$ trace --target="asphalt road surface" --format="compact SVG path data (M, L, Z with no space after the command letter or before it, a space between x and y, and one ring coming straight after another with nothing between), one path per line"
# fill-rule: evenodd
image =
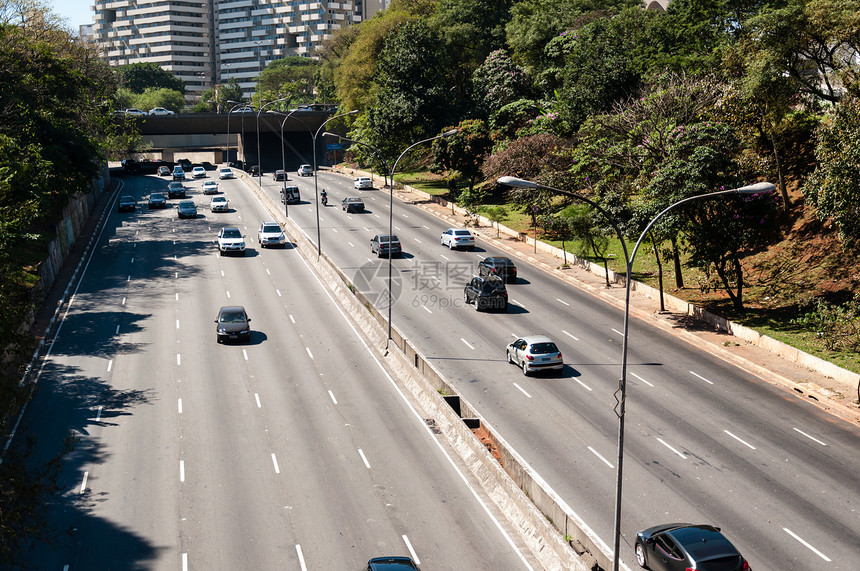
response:
M188 182L201 214L194 220L177 220L174 199L165 210L147 210L144 196L167 185L162 178L126 177L122 191L140 200L136 213L111 213L42 366L35 396L27 410L15 444L35 437L34 461L43 461L59 453L65 436L74 438L73 450L62 458L62 498L48 508L51 522L59 534L55 545L36 545L26 568L59 570L94 569L360 569L371 556L410 555L426 569L531 569L533 561L448 450L432 432L407 396L402 394L295 249L262 249L256 246L256 231L266 214L239 181L220 181L231 207L228 213L210 213L198 182ZM221 305L244 305L251 317L252 335L249 344L216 344L214 317ZM213 242L219 227L236 225L248 236L246 257L220 257Z

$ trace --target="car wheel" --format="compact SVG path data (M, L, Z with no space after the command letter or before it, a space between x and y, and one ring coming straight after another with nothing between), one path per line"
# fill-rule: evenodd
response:
M644 547L642 544L637 542L635 548L635 552L637 563L639 566L645 569L648 569Z
M469 304L469 300L468 295L465 291L464 294L464 304L468 305Z
M224 251L219 249L219 256L223 256L224 255Z
M481 311L485 309L486 307L486 303L482 300L476 296L475 300L475 304L474 304L476 311Z
M522 364L522 368L524 376L529 376L529 372L527 367L527 363L524 361Z
M219 335L218 337L216 334L216 343L221 344L222 342L222 340Z
M445 245L444 240L440 238L440 245Z
M511 351L506 351L507 359L508 364L513 364L514 362L513 358L510 352Z
M451 242L449 242L448 245L449 250L453 250L453 246Z

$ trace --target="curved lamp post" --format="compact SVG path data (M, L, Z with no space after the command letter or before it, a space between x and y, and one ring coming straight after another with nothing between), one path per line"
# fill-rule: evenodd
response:
M229 135L230 133L230 120L233 110L239 106L245 104L242 102L238 102L231 100L227 100L226 103L231 104L235 104L228 110L227 131L227 164L229 165L230 148L231 148Z
M388 283L388 334L386 342L386 351L388 351L389 345L392 338L392 296L391 292L392 286L392 275L393 271L391 250L390 249L390 240L393 233L393 176L399 161L408 151L417 146L437 139L450 136L457 133L459 129L452 129L433 137L421 140L410 145L399 155L388 172L389 188L390 192L389 215L389 228ZM364 146L371 150L378 158L387 169L387 164L379 150L372 146L366 143L346 138L330 132L326 132L323 136L331 136L350 143Z
M616 394L620 392L620 397L616 414L619 418L616 492L615 503L613 561L613 571L618 571L620 560L620 539L623 453L624 437L624 420L626 399L627 366L630 298L633 263L639 248L644 239L656 222L672 209L696 200L713 198L731 194L747 195L754 194L770 194L776 187L771 183L763 182L732 189L688 197L672 204L667 207L650 220L642 232L629 256L623 237L605 211L589 200L579 195L515 177L500 177L497 182L518 188L538 188L561 193L587 202L599 210L610 222L618 233L624 250L626 266L625 293L625 306L623 327L622 363L621 376Z
M256 118L257 140L257 152L258 174L258 183L262 188L262 166L260 142L260 115L265 107L277 103L290 100L289 96L284 98L277 99L262 105L258 109Z

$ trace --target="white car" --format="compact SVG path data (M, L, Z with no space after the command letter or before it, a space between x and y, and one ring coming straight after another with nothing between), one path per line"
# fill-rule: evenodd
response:
M150 109L148 113L150 115L160 115L164 116L176 114L172 111L162 107L155 107L157 108Z
M370 177L359 177L354 180L354 188L359 190L364 189L372 189L373 185L372 181Z
M195 178L199 178L206 177L206 172L203 166L197 166L192 169L192 176Z
M234 227L225 227L219 231L216 242L219 250L219 255L223 255L233 253L243 256L245 255L245 242L244 237L239 229Z
M230 179L234 178L234 175L232 169L228 167L225 167L220 169L219 174L219 179L223 180L226 179Z
M225 196L214 196L210 202L210 212L229 212L229 202Z
M299 176L313 176L313 167L308 164L304 164L299 167L297 174Z
M258 242L262 248L269 246L277 246L286 247L286 238L285 234L277 222L263 222L260 227L258 233Z
M442 233L440 239L440 243L447 246L449 249L462 248L472 250L475 245L475 241L474 237L469 230L461 228L449 228Z
M219 190L218 189L218 183L214 181L205 181L203 185L203 194L206 195L214 194L218 194Z

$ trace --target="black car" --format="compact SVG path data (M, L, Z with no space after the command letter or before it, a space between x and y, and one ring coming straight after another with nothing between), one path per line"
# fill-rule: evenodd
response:
M186 198L186 191L184 186L182 182L175 181L168 184L168 198L172 199L175 198Z
M368 561L367 571L421 571L411 558L402 556L390 556L388 557L381 557L373 558Z
M497 276L487 276L485 277L473 277L464 289L464 300L465 304L473 304L476 310L494 310L507 311L508 301L508 294L503 280Z
M251 333L249 324L251 320L243 306L224 306L219 309L218 315L215 321L216 325L216 334L218 343L231 340L241 341L239 340L249 341Z
M249 174L253 177L257 177L262 176L263 172L260 166L258 165L254 165L250 167Z
M189 159L185 158L182 158L177 161L178 165L182 167L184 171L189 171L193 168L193 164Z
M378 257L389 256L402 256L402 247L398 237L395 235L375 235L371 240L371 252L376 253Z
M166 199L163 193L159 192L154 192L150 194L147 205L149 209L158 208L166 208Z
M478 270L479 276L497 276L503 279L507 283L515 283L517 280L517 269L512 260L506 257L488 257L478 263Z
M637 533L635 548L637 562L641 567L655 571L684 571L688 569L695 569L701 571L743 571L751 569L748 563L740 553L716 527L709 525L697 525L685 523L676 523L655 526Z
M129 195L124 195L119 198L117 205L118 212L134 212L136 209L136 203L133 197Z
M342 207L343 211L348 212L355 212L357 213L364 212L365 206L361 198L353 197L347 197L342 200Z
M245 171L245 165L244 161L240 160L235 160L237 161L230 161L228 164L229 167Z
M212 171L216 170L216 166L211 163L207 161L204 161L199 164L207 171Z

